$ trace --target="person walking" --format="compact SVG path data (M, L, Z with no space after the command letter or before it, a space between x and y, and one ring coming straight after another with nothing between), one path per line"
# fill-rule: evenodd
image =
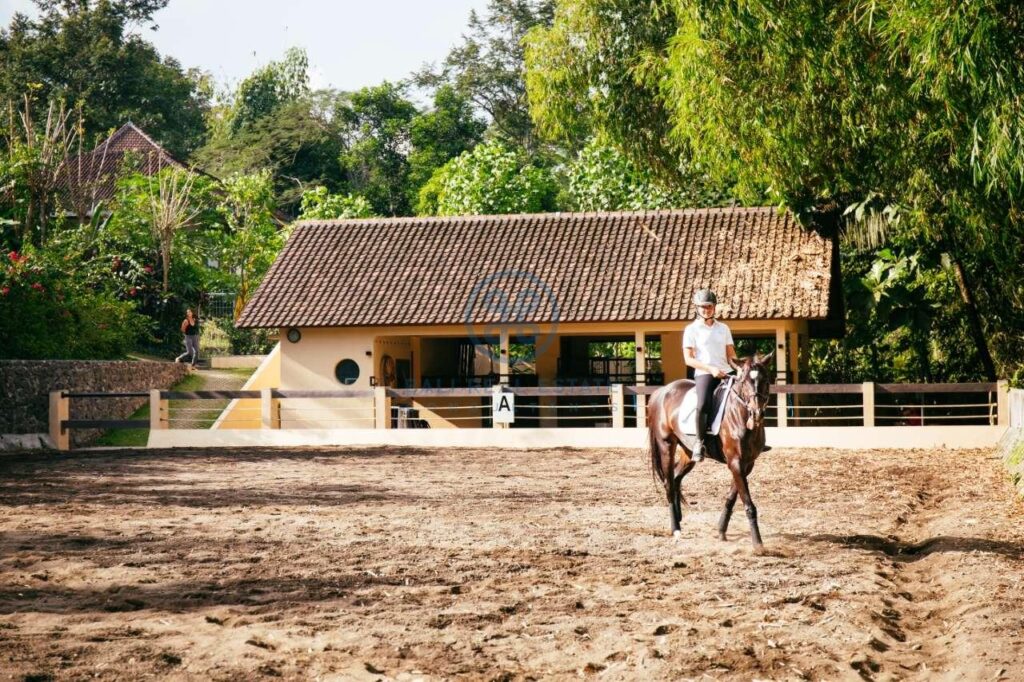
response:
M175 362L180 363L185 357L190 357L190 363L193 368L197 367L198 359L198 345L199 323L190 307L186 312L186 316L181 325L181 330L184 335L185 348L185 352L176 358Z

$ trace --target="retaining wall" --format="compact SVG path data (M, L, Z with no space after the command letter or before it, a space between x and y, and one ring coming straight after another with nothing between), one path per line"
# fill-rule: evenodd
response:
M0 362L0 435L0 447L5 442L11 447L26 447L33 443L34 438L48 432L49 392L60 390L84 392L115 392L148 391L154 388L167 389L189 373L186 365L167 362L133 361L78 361L72 360L32 361L10 360ZM72 399L71 406L71 419L125 419L146 402L146 398L121 399ZM74 430L72 434L73 444L81 445L96 437L99 432L95 430Z

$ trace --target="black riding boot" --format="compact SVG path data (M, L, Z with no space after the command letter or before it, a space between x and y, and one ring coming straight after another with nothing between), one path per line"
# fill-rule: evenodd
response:
M707 418L702 410L697 416L697 442L691 457L691 461L695 462L699 462L704 459L705 447L705 439L707 432Z

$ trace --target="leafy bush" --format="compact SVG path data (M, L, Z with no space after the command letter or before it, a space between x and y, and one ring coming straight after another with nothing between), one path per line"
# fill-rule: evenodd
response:
M0 273L0 337L5 341L0 346L0 357L23 359L110 359L124 357L146 330L146 319L135 312L133 303L117 300L108 294L91 290L71 274L60 269L31 253L9 251Z
M373 209L369 201L364 197L354 194L330 194L326 187L319 186L305 191L302 196L299 219L344 219L373 217Z
M240 329L232 327L227 330L230 343L230 352L235 355L263 355L269 353L278 341L278 333L276 329Z

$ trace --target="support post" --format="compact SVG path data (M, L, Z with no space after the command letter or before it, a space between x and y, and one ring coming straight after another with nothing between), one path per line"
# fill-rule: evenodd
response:
M509 335L508 328L503 326L500 330L499 335L499 383L503 385L507 385L510 379L509 374L510 367L509 356Z
M1000 426L1010 427L1010 403L1009 385L1007 380L1000 380L997 382L996 395L997 408L996 419L996 424Z
M376 429L389 429L391 426L391 400L387 393L387 388L383 386L376 386L374 389L374 410L375 414L374 421Z
M777 368L776 381L777 384L786 384L789 358L787 347L787 335L784 328L778 328L776 331L776 364ZM787 427L788 413L787 394L783 393L778 393L776 398L777 408L777 426L781 428Z
M261 391L261 427L264 429L281 429L280 417L279 400L273 397L273 388L263 388Z
M169 414L168 401L161 399L161 393L160 389L152 389L150 392L150 430L166 430L169 425Z
M69 419L70 411L70 400L63 391L54 391L49 393L49 435L58 451L70 451L70 434L69 430L62 428L62 422Z
M494 405L495 401L494 397L502 394L503 390L503 386L499 383L491 386L492 394L492 399L491 404ZM502 423L496 422L493 418L493 412L491 420L492 424L492 428L505 428L509 425Z
M647 353L645 331L635 331L635 338L636 358L635 360L636 386L646 386L646 357ZM644 428L646 425L646 394L637 392L635 395L636 428Z
M863 400L863 422L865 427L875 427L875 397L874 382L864 382L862 386Z
M610 404L612 419L612 427L618 429L624 428L625 423L624 414L624 393L622 384L612 384L609 389L610 397Z

